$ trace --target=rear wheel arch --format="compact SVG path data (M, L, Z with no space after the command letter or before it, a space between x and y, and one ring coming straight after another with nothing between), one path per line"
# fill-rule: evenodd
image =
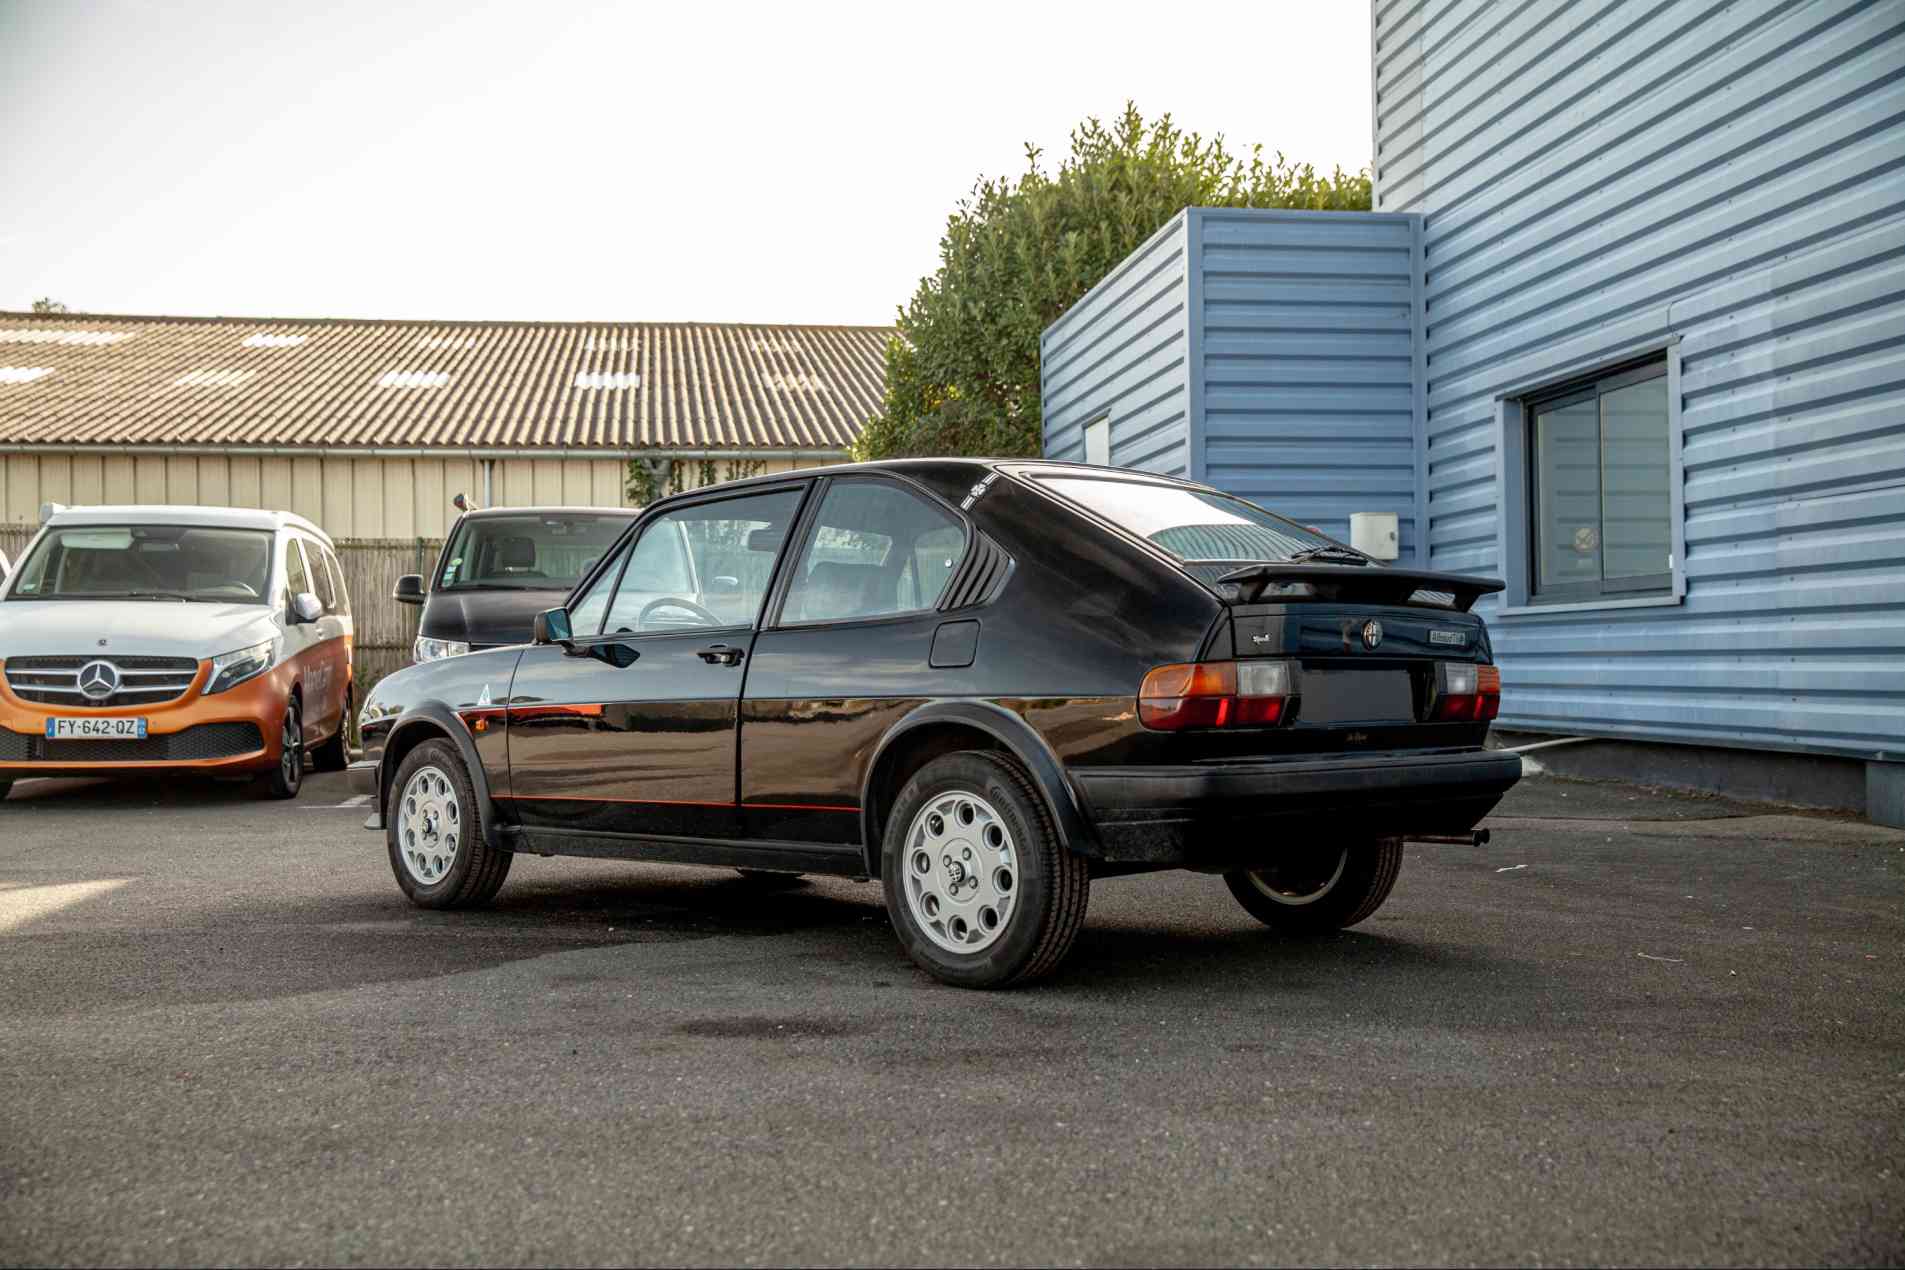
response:
M931 703L920 707L898 722L881 740L863 780L861 806L863 849L868 877L879 877L886 820L900 791L913 774L943 754L972 750L1003 753L1024 770L1047 804L1064 849L1087 856L1101 853L1061 763L1041 736L1019 716L991 704L966 701Z

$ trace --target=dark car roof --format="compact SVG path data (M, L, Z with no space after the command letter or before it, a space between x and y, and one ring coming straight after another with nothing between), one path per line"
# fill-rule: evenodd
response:
M1120 479L1129 479L1201 489L1212 487L1163 474L1039 458L1001 458L948 456L889 459L811 467L737 479L718 483L724 489L783 483L789 480L828 476L890 472L903 475L910 469L965 467L972 469L975 480L995 471L1035 472L1046 470L1096 473ZM716 486L701 486L655 500L649 507L661 506L708 492Z
M635 517L644 509L563 505L527 506L495 506L462 513L464 519L486 518L503 515L581 515Z

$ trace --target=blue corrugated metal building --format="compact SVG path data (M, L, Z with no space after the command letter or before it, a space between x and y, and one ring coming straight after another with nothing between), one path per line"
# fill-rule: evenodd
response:
M1875 817L1905 821L1905 3L1846 0L1492 3L1483 0L1379 0L1374 4L1375 212L1360 214L1187 209L1047 331L1043 343L1047 454L1191 475L1344 536L1351 512L1395 512L1404 562L1505 577L1509 592L1486 607L1507 682L1501 729L1821 757L1814 780L1862 780Z

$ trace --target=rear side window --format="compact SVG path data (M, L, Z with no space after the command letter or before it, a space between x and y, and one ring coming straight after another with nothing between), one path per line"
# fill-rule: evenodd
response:
M336 612L348 616L351 611L350 600L340 563L330 548L319 547L326 568L331 577L336 599Z
M966 551L966 529L956 518L919 495L892 484L863 481L836 481L828 490L786 599L782 620L789 622L847 621L932 609Z
M318 545L308 540L299 540L304 551L308 570L312 583L312 587L326 613L336 613L336 590L331 576L325 565Z
M1243 500L1218 493L1137 481L1066 476L1037 476L1038 483L1187 562L1278 563L1312 548L1338 546L1333 540Z
M295 538L286 540L285 549L287 590L292 597L312 590L300 545Z

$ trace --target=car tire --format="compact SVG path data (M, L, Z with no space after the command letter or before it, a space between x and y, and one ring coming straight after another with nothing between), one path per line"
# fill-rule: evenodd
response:
M1026 982L1051 973L1064 960L1083 925L1089 898L1089 864L1060 843L1049 807L1023 769L1010 756L970 750L944 755L923 766L902 788L887 819L882 852L882 878L889 917L905 951L922 969L944 982L960 987L991 988Z
M423 742L405 756L388 788L385 811L387 851L396 881L412 903L424 908L447 909L481 906L494 898L507 876L513 856L488 844L482 835L474 787L460 755L453 743L442 739Z
M14 782L12 778L0 778L0 801L4 801L8 795Z
M333 736L311 750L311 770L318 772L332 772L343 771L348 767L350 759L348 743L349 728L354 706L354 692L347 689L339 724Z
M775 889L786 888L801 884L805 879L803 874L744 868L736 868L736 872L743 881L762 889Z
M288 699L281 725L281 754L278 764L260 777L258 783L261 794L268 799L295 799L300 792L303 780L305 755L300 699L294 694Z
M1399 874L1403 849L1401 838L1381 838L1343 845L1303 850L1269 868L1233 871L1223 875L1232 894L1251 915L1280 933L1294 935L1319 935L1351 927L1371 916L1387 899Z

